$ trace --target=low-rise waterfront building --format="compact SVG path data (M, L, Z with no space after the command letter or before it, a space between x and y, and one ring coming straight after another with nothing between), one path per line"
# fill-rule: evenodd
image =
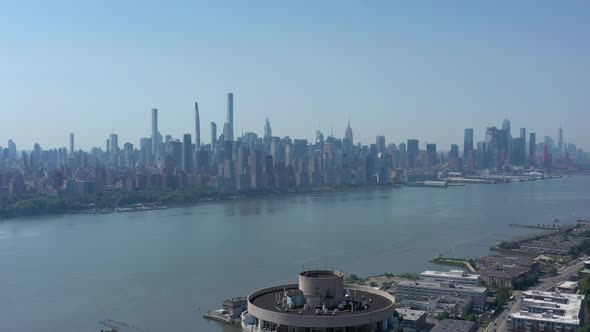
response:
M472 306L482 309L485 307L487 290L485 287L478 287L462 285L457 285L450 283L437 283L439 284L411 281L402 281L396 285L395 284L394 290L397 298L401 300L408 298L425 297L430 298L451 297L470 300Z
M424 330L426 326L426 315L427 317L426 311L422 310L416 310L408 308L399 308L395 310L397 311L401 317L401 327L404 332L419 332Z
M225 300L223 303L223 308L229 317L229 318L234 319L240 317L241 313L247 310L247 301L246 297L236 297L238 298L233 298Z
M497 255L489 255L480 257L476 261L476 265L478 269L482 269L490 267L498 264L503 265L517 265L526 267L530 270L536 270L539 264L534 259L527 256L510 256L512 257Z
M459 285L480 286L480 276L475 274L471 274L466 272L462 270L451 270L447 272L441 271L425 271L421 273L421 279L427 282L435 283L444 282L450 282Z
M274 286L256 291L248 296L247 301L248 310L241 315L242 331L256 332L260 331L293 332L301 332L314 331L322 332L375 331L395 331L399 327L398 314L394 308L395 298L386 292L365 286L344 284L344 275L340 272L328 270L312 270L299 273L299 283Z
M518 280L523 278L527 276L530 271L528 267L517 265L510 265L498 264L485 268L481 269L479 272L481 279L486 285L491 286L502 286L513 287Z
M548 331L555 332L576 331L584 320L584 308L583 303L584 295L565 294L560 292L546 292L533 290L523 292L520 311L509 315L507 326L510 332L531 331Z

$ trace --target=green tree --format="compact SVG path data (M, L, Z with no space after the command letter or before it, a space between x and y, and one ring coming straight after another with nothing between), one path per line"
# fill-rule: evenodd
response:
M506 286L499 286L496 292L496 304L497 306L501 306L505 304L510 296L510 290L511 289Z
M589 295L590 293L590 275L587 275L578 282L578 287L581 293L585 295Z

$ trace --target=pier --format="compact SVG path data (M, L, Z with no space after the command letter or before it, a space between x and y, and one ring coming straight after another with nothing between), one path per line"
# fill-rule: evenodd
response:
M540 224L536 225L516 224L511 224L508 226L518 228L541 229L544 230L553 230L557 231L561 229L560 225L555 224L551 225Z

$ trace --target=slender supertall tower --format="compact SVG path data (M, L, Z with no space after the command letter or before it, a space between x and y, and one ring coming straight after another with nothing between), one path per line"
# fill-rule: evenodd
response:
M217 126L215 122L211 122L210 126L211 126L210 132L211 136L211 141L210 139L211 145L211 150L214 150L214 147L216 143L217 137Z
M199 150L201 145L200 136L200 122L199 113L198 102L195 102L195 151L197 151Z
M227 122L229 126L228 128L229 130L229 134L227 138L224 140L229 141L233 141L234 137L234 132L233 111L233 93L228 93L227 96Z
M155 107L152 110L152 132L151 136L152 142L152 155L155 157L157 155L158 141L157 137L158 135L158 111Z
M70 155L74 153L74 133L70 133Z
M564 152L563 135L563 128L559 128L558 131L558 149L560 154L562 154Z

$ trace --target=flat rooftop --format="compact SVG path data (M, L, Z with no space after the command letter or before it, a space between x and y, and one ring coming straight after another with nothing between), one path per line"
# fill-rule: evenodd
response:
M444 319L443 321L434 326L435 327L429 331L432 332L450 332L448 331L457 332L466 332L471 331L474 327L475 323L470 321L458 320L448 319Z
M413 321L417 320L424 316L427 312L423 310L416 310L408 308L397 308L396 311L400 314L401 314L404 320L408 320Z
M310 308L306 310L302 308L296 308L285 310L280 307L277 303L277 298L282 297L284 292L281 288L280 290L271 291L260 294L250 299L250 302L255 306L266 310L288 314L308 316L320 316L324 315L323 311L318 315L316 315L316 308ZM377 311L393 305L391 300L383 296L361 290L353 289L351 293L353 300L361 299L363 295L368 302L367 305L367 309L359 309L352 312L349 310L338 311L335 316L341 316L352 315ZM288 291L293 290L297 290L298 286L286 285L284 290ZM329 310L326 316L332 316L332 310Z
M473 286L460 284L460 285L453 284L452 287L443 283L433 283L414 281L405 280L400 282L396 285L401 286L412 286L417 287L430 288L434 289L436 288L464 290L468 291L481 292L487 292L487 288L483 287Z
M461 270L452 270L447 272L441 271L432 271L428 270L421 273L422 278L423 277L438 277L436 276L444 277L454 277L458 278L471 279L475 280L479 278L479 276L475 274L470 274Z
M580 319L579 315L584 296L580 295L559 293L560 292L545 292L532 290L534 291L529 291L523 292L523 304L533 307L542 308L549 310L555 309L556 310L565 311L564 315L558 315L549 312L545 313L530 313L524 310L510 315L511 318L563 323L570 324L580 324ZM561 303L551 300L556 299L560 300L567 299L567 303ZM541 296L543 299L539 299ZM530 298L535 297L536 299Z
M578 286L578 282L574 281L565 281L561 283L556 287L560 288L567 289L574 289Z

